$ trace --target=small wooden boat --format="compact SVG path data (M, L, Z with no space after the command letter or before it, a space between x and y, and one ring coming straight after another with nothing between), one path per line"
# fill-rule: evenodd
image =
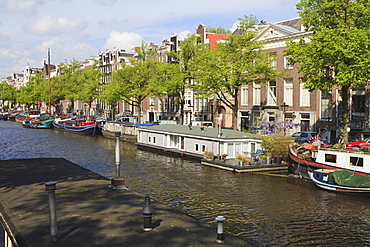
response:
M101 134L102 125L98 124L98 122L88 120L88 118L84 116L78 116L76 117L67 119L63 119L59 118L54 119L53 124L54 129L70 132L79 134L90 135L96 135Z
M360 175L354 172L348 170L340 169L317 169L312 172L308 172L313 182L319 187L328 190L338 192L364 196L370 196L370 177Z
M49 129L53 127L52 123L54 120L55 119L40 120L39 118L35 118L35 119L28 120L24 120L23 123L23 127L29 128L40 129Z
M33 119L37 117L40 117L40 112L38 111L28 111L30 112L20 113L19 113L15 115L15 120L18 122L22 122L22 124L24 120L29 120Z

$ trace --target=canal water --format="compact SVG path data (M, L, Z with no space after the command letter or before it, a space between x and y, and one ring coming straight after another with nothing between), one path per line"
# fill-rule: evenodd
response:
M328 192L318 188L310 181L293 177L279 177L256 174L239 174L203 166L197 161L181 157L165 155L154 151L139 150L134 143L121 142L121 174L125 179L127 187L143 194L149 194L154 199L210 224L215 224L215 217L222 215L226 217L225 230L258 246L370 246L370 198L365 198ZM83 136L52 130L42 130L23 128L20 123L4 121L0 121L0 160L36 158L63 158L111 179L115 174L115 141L102 137Z

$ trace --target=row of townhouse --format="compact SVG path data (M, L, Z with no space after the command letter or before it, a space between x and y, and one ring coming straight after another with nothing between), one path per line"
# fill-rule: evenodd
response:
M302 125L289 131L290 133L300 131L318 131L323 139L334 141L340 134L339 112L341 107L339 94L337 89L333 88L331 92L310 92L300 83L296 65L292 66L288 64L289 58L284 55L286 48L286 41L291 40L297 41L302 38L308 41L311 33L306 31L300 24L300 17L275 23L266 23L262 21L258 26L258 34L255 39L264 43L264 48L275 55L276 59L271 65L284 72L284 77L267 83L246 85L241 88L239 102L239 109L236 129L260 131L261 123L267 121L290 121ZM223 105L217 98L199 98L195 92L188 90L185 96L184 117L184 124L189 124L195 121L212 121L215 127L232 128L232 119L231 110ZM351 119L349 133L350 140L358 140L370 136L369 111L369 88L365 86L352 90L351 105ZM155 122L161 120L169 120L175 122L180 119L179 106L175 95L169 95L164 98L147 97L144 101L142 107L142 122ZM87 67L96 59L99 63L99 67L105 74L100 83L109 83L112 72L120 68L121 64L129 62L129 58L136 54L117 48L100 53L95 57L86 60L81 66ZM74 109L69 109L69 102L62 102L62 109L67 112L71 110L93 114L113 119L108 105L97 99L88 110L82 102L77 102ZM164 62L168 62L167 51L178 51L180 40L177 34L172 34L168 40L164 40L160 45L150 44L157 52L158 59ZM202 42L208 44L212 50L218 42L224 42L226 35L207 33L205 25L199 24L196 28L195 33L200 36ZM23 75L14 74L7 80L12 82L16 88L25 84L29 78L40 70L45 73L49 66L44 61L44 67L39 69L26 67ZM121 101L117 106L120 116L137 122L137 109ZM59 75L58 68L53 65L50 69L51 76Z
M336 141L340 133L341 124L339 118L341 104L338 89L334 88L329 92L309 92L299 80L300 75L297 71L297 65L289 65L289 58L284 55L287 40L297 41L303 38L308 42L311 33L306 31L300 23L300 17L275 23L269 23L261 22L258 28L258 34L255 39L265 43L264 48L277 57L271 65L284 72L284 77L267 83L246 85L242 87L239 100L238 124L237 129L244 130L261 131L261 122L270 121L288 121L302 125L288 131L291 134L298 131L318 131L322 138L332 142ZM184 109L184 125L196 121L212 121L215 127L233 128L231 110L223 105L217 98L199 98L195 92L188 90L185 97L186 103ZM349 133L350 140L362 139L370 136L369 113L369 88L365 86L352 90L351 102L351 119ZM179 108L174 97L169 96L164 99L149 97L143 102L143 110L142 114L144 122L153 122L166 119L179 120ZM196 34L200 35L202 42L208 43L212 49L217 42L221 42L225 39L225 35L207 33L204 25L199 24L196 29ZM160 56L163 60L167 51L178 49L179 40L176 34L173 34L169 41L165 41L155 48L161 52ZM119 107L121 115L136 116L136 109L121 103Z

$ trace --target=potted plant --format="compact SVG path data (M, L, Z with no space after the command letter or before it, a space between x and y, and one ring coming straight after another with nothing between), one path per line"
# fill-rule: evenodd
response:
M213 160L214 158L214 153L210 151L206 150L205 150L203 154L205 159L208 160Z
M267 157L275 156L275 161L273 162L280 164L283 157L289 156L288 155L289 149L289 145L292 141L290 138L282 136L263 136L262 138L261 147L264 151ZM267 164L269 164L268 162L268 158L267 159Z
M242 166L245 161L246 161L247 157L245 154L243 154L237 153L235 157L235 160L238 161L241 166Z

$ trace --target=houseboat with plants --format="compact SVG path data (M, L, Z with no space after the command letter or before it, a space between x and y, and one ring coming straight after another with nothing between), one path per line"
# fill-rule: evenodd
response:
M141 126L138 129L137 143L139 147L151 148L164 151L193 157L201 159L203 158L206 152L209 156L223 157L227 159L234 159L239 154L243 154L250 158L260 149L261 141L261 136L255 134L226 129L202 127L200 126L164 124L142 128Z

